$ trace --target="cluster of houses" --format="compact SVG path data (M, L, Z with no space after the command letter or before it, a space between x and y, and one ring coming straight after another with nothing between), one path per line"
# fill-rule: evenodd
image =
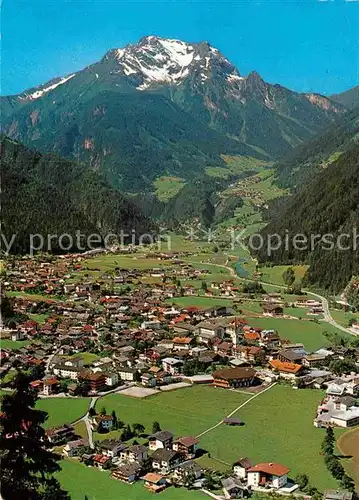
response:
M337 426L347 428L359 425L359 406L357 406L357 398L359 394L359 380L356 374L352 374L333 380L326 384L327 387L325 396L318 406L314 424L317 427Z
M108 289L108 282L67 281L74 272L82 271L81 256L63 256L53 262L35 262L31 260L21 260L7 270L5 289L25 291L29 285L38 287L42 283L42 295L55 292L63 294L56 299L31 300L31 295L13 297L14 312L21 318L13 329L2 329L2 334L17 340L25 339L29 342L15 351L3 349L0 376L6 374L14 363L46 366L45 376L33 381L33 388L46 395L65 390L75 395L79 384L87 386L90 395L110 390L121 384L136 383L149 388L160 387L183 380L193 383L209 383L221 387L248 387L281 379L303 387L322 387L334 383L336 378L328 369L329 362L349 356L358 364L359 350L348 352L342 347L334 347L307 353L303 344L294 344L280 337L276 331L253 327L242 318L238 318L231 307L220 305L205 309L193 306L181 307L171 304L169 300L179 294L178 277L197 278L200 272L181 260L179 255L158 254L159 260L170 260L167 267L147 270L118 269L107 279L129 286L136 283L136 287L129 290ZM281 295L273 293L264 297L264 305L280 308ZM221 293L237 293L232 282L218 283ZM296 305L300 307L318 307L314 301L298 297ZM353 395L358 394L359 378L353 373ZM85 363L82 353L93 353L98 357ZM34 319L33 313L41 314L46 318L42 324ZM145 283L145 277L156 277L155 282ZM66 389L62 381L68 381Z
M309 353L303 344L289 342L273 330L253 327L250 322L238 317L234 309L222 305L205 308L170 305L174 297L195 295L199 292L189 281L205 279L205 271L200 271L183 261L183 253L146 255L166 262L166 266L144 270L117 268L114 273L100 275L100 279L89 278L83 265L84 256L70 255L46 260L24 259L11 263L7 268L4 290L27 293L12 297L12 306L17 318L16 325L1 328L1 335L14 341L27 340L18 349L4 348L1 353L0 379L16 365L36 367L38 375L31 383L32 388L49 397L62 391L75 396L85 387L88 395L102 394L121 385L136 385L154 389L180 382L210 384L223 389L250 388L282 379L295 387L324 388L327 392L318 407L314 423L318 427L333 425L343 427L359 426L359 409L356 403L359 392L359 375L354 373L337 378L328 368L331 361L344 359L349 356L358 365L359 351L335 346ZM149 436L142 444L106 439L97 443L93 451L70 424L47 431L48 440L54 446L63 445L64 456L77 457L90 466L111 470L111 477L129 484L141 479L150 491L159 492L175 483L200 487L205 484L204 469L199 460L199 440L192 436L175 437L170 431L162 430ZM290 493L298 487L288 479L289 467L276 463L253 463L246 457L233 463L231 476L222 478L221 483L225 498L241 498L249 495L251 491L276 490ZM232 279L204 287L202 293L209 297L230 297L239 302L239 291ZM284 307L280 294L268 294L263 297L262 310L265 316L282 316ZM304 297L297 297L293 306L307 308L312 315L322 313L322 304ZM100 424L105 431L113 429L112 415L94 415L89 424L96 431ZM241 421L228 419L224 423L237 426ZM73 278L73 273L82 272L83 278ZM36 319L40 314L45 319L41 322Z
M63 454L67 457L78 458L88 466L110 470L112 478L130 484L143 479L145 488L157 493L174 484L200 488L205 487L207 469L201 466L201 462L197 460L202 451L199 446L199 439L192 436L183 436L176 438L172 432L165 430L161 430L147 437L144 444L129 444L116 439L107 439L97 442L94 451L88 448L84 439L76 437L73 426L63 426L63 427L47 431L47 436L51 444L56 445L63 444ZM227 475L221 479L221 484L225 498L241 498L250 496L252 491L272 491L293 492L299 487L288 478L289 468L278 463L259 463L255 464L245 456L233 463L231 475Z

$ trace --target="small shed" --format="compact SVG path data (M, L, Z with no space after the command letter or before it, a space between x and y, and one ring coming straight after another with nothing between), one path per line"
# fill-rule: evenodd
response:
M244 425L244 422L241 420L237 418L231 418L227 417L223 419L222 423L227 424L225 425L236 426L240 426Z

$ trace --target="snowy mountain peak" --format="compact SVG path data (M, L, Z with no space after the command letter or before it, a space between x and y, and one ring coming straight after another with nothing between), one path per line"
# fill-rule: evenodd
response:
M163 38L153 35L142 37L137 44L128 45L124 48L116 49L110 52L118 63L120 72L136 81L138 90L145 90L155 85L164 84L179 84L193 73L198 79L201 84L213 74L221 74L231 83L240 79L240 75L233 65L216 49L207 42L203 42L191 44L180 40Z

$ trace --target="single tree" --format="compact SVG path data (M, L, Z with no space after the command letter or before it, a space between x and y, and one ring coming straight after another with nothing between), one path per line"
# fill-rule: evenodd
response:
M115 410L113 410L111 414L113 422L113 429L116 430L118 429L118 421L117 416Z
M342 488L350 491L353 492L355 491L355 485L353 479L346 474L345 473L341 479L340 485Z
M38 394L30 387L31 377L19 371L14 381L14 393L2 396L2 412L0 416L0 451L2 479L1 484L1 493L3 498L7 500L36 500L41 499L62 500L69 499L68 494L62 490L60 484L52 475L60 470L58 463L59 456L49 450L49 445L43 425L48 417L46 412L35 409Z
M289 287L290 286L295 282L295 273L292 267L288 267L283 273L282 275L284 283Z
M91 407L89 410L89 416L93 417L94 416L96 415L96 411L94 407Z
M298 484L299 488L299 489L303 491L308 485L309 483L309 479L307 475L303 473L301 474L297 474L295 478L295 483Z
M138 436L145 432L145 426L143 424L139 423L134 423L132 429L133 427L133 432Z
M160 422L154 421L152 425L152 434L154 434L162 430L161 429L161 428L159 423Z

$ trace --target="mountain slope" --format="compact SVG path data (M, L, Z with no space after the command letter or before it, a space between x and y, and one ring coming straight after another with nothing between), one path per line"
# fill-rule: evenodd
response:
M342 93L338 94L334 94L330 96L330 99L342 105L351 110L355 109L355 108L359 107L359 85Z
M30 234L43 234L46 243L47 235L58 235L51 241L51 249L56 252L61 251L58 241L59 236L66 233L74 239L74 246L69 246L68 250L82 250L76 244L76 231L83 233L86 237L80 244L84 249L89 247L86 243L87 237L92 234L98 235L102 238L112 232L118 235L122 228L129 235L133 229L137 236L153 229L153 225L133 203L111 187L95 172L91 172L87 166L64 160L54 155L42 155L26 148L20 144L7 138L1 138L2 209L1 215L2 223L2 231L8 242L15 233L16 237L11 249L12 253L29 253ZM64 236L64 246L69 245L69 238ZM97 246L103 242L100 238ZM48 248L45 243L44 251Z
M334 162L328 166L327 170L316 173L310 182L301 186L295 194L273 204L270 209L268 214L270 222L261 232L264 244L260 250L254 252L261 262L270 261L276 263L289 263L308 262L310 266L305 278L307 283L337 292L343 289L353 275L357 275L359 271L359 254L355 246L355 236L359 230L359 144L354 144ZM271 235L280 235L283 243L278 250L269 251L268 242ZM309 243L295 243L294 235L304 235ZM284 244L287 234L289 245ZM320 243L319 237L326 237ZM316 239L311 242L312 237Z
M12 123L13 136L21 138L28 144L34 144L40 151L52 151L68 157L78 157L92 165L94 170L100 169L114 186L119 186L126 191L151 189L153 180L160 175L178 175L185 178L190 178L194 171L199 172L209 165L218 166L225 165L218 153L223 151L228 153L255 156L261 156L249 147L211 129L189 116L176 105L161 95L137 92L129 99L127 95L108 90L99 93L82 104L74 105L72 99L64 99L57 111L48 106L48 98L38 102L36 111L31 111L34 121L34 126L28 117L30 104L21 109Z
M291 153L284 157L276 166L276 181L279 186L285 188L294 188L302 184L310 182L313 175L326 168L342 154L352 147L359 139L359 108L347 113L335 124L322 133L294 149Z
M100 61L76 73L54 80L16 96L2 97L2 128L10 136L42 151L53 151L68 157L83 159L90 162L94 168L103 171L113 184L132 191L150 189L154 179L161 175L178 175L189 180L207 166L224 166L220 154L240 154L262 159L276 159L346 112L344 107L316 94L298 94L280 86L267 84L254 72L245 77L216 49L205 42L193 44L151 36L142 39L136 44L109 51Z

